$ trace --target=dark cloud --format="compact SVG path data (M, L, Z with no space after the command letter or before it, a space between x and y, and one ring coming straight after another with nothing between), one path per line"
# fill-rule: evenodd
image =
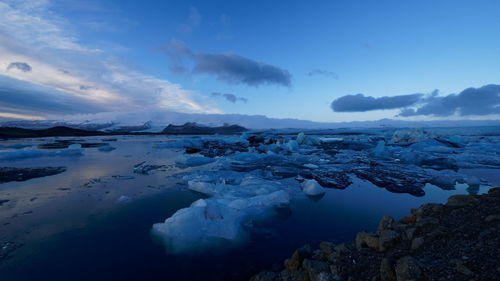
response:
M399 116L413 116L430 115L443 117L458 114L459 116L478 115L500 114L500 85L491 84L478 88L468 88L457 94L451 94L443 97L439 97L436 91L430 96L422 100L423 105L416 109L403 109Z
M334 79L338 79L338 75L336 73L329 71L319 69L315 69L307 73L309 75L307 76L312 76L319 75L328 76Z
M17 69L24 72L30 72L32 69L30 65L24 62L13 62L8 65L7 70L16 69Z
M236 95L225 93L227 94L223 94L219 92L214 92L210 95L213 97L222 97L226 99L228 101L232 103L236 103L237 101L241 101L245 103L249 102L248 101L248 99L240 97L234 96Z
M363 112L375 110L395 109L400 108L408 107L416 104L423 96L423 94L417 94L403 95L388 97L384 97L376 98L368 96L364 96L363 94L359 94L355 95L349 95L343 96L335 100L331 103L331 107L333 111L340 112Z
M187 69L184 65L184 60L191 60L194 64L191 72L197 74L208 74L215 75L218 79L231 84L246 84L252 86L257 86L263 84L275 84L289 87L291 84L291 75L288 71L266 63L256 61L231 53L221 53L217 54L203 53L194 53L180 40L173 39L168 43L162 49L169 58L170 68L173 72L180 73L187 71Z

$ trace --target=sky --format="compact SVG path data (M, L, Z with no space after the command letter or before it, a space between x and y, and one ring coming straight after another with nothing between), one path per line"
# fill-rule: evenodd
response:
M0 119L56 119L65 116L111 112L172 111L190 113L214 113L260 115L276 118L293 118L323 122L364 121L386 118L408 120L500 119L500 38L499 1L425 1L140 1L16 0L0 0Z

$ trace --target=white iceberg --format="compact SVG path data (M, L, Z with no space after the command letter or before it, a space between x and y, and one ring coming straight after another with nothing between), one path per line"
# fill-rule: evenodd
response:
M167 250L172 253L185 253L195 251L203 251L209 249L215 249L220 246L235 245L246 240L247 234L243 227L244 222L248 220L259 216L271 211L271 207L289 203L290 198L287 192L281 190L272 193L245 198L219 198L201 199L192 203L190 207L179 210L162 223L157 223L152 226L152 234L161 239L165 245Z
M304 193L308 195L313 196L323 195L325 192L325 188L320 185L316 180L312 179L313 180L305 180L302 184L302 189Z
M291 196L288 185L281 184L280 182L268 181L246 174L237 185L226 184L215 172L212 176L205 174L198 176L189 176L188 189L200 192L213 198L201 199L192 203L190 207L179 210L162 223L153 224L152 232L156 237L160 238L165 245L167 250L172 253L188 253L194 251L204 251L208 249L216 249L222 246L235 245L245 241L248 235L244 228L245 223L258 218L265 218L271 214L274 207L284 204L289 204Z

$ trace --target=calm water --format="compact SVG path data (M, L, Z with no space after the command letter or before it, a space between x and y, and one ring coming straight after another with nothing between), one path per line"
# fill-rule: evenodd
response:
M426 186L424 197L390 193L367 182L355 180L354 184L345 190L330 189L321 200L315 201L302 195L294 199L289 207L277 210L274 217L257 225L258 232L245 246L215 253L184 256L167 254L162 245L150 236L151 225L163 221L179 209L188 206L202 196L184 189L168 181L168 176L177 170L170 166L178 151L152 148L152 143L164 139L157 137L129 137L110 144L118 148L109 153L100 152L96 148L86 149L84 155L79 157L46 157L11 161L1 166L26 166L57 165L68 166L68 171L59 175L18 183L0 184L0 198L8 198L14 201L0 207L2 241L18 241L24 245L13 252L11 257L0 264L0 280L245 280L254 273L281 263L284 258L291 255L294 250L306 243L316 244L325 240L337 242L351 242L358 231L375 229L381 216L385 214L393 215L397 219L409 213L409 209L428 202L444 203L451 194L467 193L467 185L457 185L456 190L446 191L430 185ZM132 173L133 165L143 161L171 167L146 176ZM494 170L470 170L465 172L485 178L496 184L500 184ZM133 198L132 202L118 205L115 201L122 194ZM127 180L113 178L117 175L135 177ZM93 179L101 179L89 187L84 185ZM60 191L59 187L70 187L69 191ZM479 193L487 191L487 187L482 186ZM27 214L22 214L26 210L32 210Z

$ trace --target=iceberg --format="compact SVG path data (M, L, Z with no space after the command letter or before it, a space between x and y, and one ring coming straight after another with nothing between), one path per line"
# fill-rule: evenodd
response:
M429 133L419 128L415 128L417 129L409 130L399 130L395 131L392 137L392 142L397 143L410 144L419 142L429 138L433 136Z
M217 159L200 156L194 156L180 155L175 161L178 165L190 167L199 166L214 162L217 161L215 160Z
M273 214L274 207L289 204L291 196L287 185L272 181L268 181L248 175L242 176L241 182L237 185L226 184L224 180L219 178L215 171L211 177L207 172L197 177L190 176L191 180L188 181L188 189L210 196L211 198L197 200L188 207L177 211L163 222L154 224L152 228L152 234L163 242L168 252L177 254L219 249L226 246L237 245L245 241L249 234L245 227L250 222L256 219L265 218Z
M132 201L132 198L131 198L127 196L123 195L119 197L116 201L116 203L128 203Z
M325 189L315 180L313 179L311 180L305 180L302 184L302 189L305 194L312 196L317 196L322 195L325 193Z
M307 139L306 135L302 132L298 134L296 138L296 142L300 145L304 144L306 141L306 137Z

